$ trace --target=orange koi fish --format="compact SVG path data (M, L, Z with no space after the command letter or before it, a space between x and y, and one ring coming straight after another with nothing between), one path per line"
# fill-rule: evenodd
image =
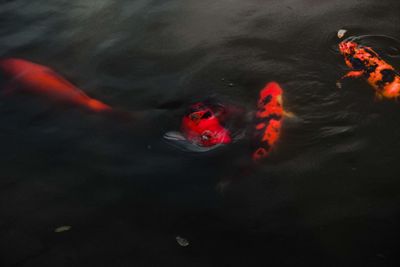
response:
M282 90L278 83L274 82L269 82L260 92L257 106L258 110L256 113L255 138L257 142L257 147L252 156L253 160L257 161L268 156L271 151L279 139L282 123L282 119L285 114L282 102Z
M47 67L24 60L11 58L9 59L0 60L0 69L2 73L7 79L7 81L2 89L3 93L13 93L22 92L45 96L53 100L86 108L91 111L98 112L108 111L112 109L110 106L102 102L92 98L87 95L81 90L66 80L51 69Z
M353 78L364 77L374 89L378 98L397 99L400 95L400 75L392 66L379 57L379 56L372 48L360 45L353 41L345 41L339 43L339 51L344 57L346 65L353 70L351 70L340 79L349 78Z

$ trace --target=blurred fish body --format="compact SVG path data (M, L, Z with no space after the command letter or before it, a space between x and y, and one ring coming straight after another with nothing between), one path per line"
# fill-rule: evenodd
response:
M13 58L0 60L0 70L5 78L5 82L1 89L2 94L27 93L42 96L61 103L79 106L91 111L96 112L110 111L112 107L98 100L92 98L87 95L81 90L58 74L50 68L26 60Z

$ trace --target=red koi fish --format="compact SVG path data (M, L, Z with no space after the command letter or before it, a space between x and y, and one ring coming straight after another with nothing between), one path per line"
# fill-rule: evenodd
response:
M209 147L214 146L220 144L228 144L232 142L232 139L229 131L222 126L219 120L212 109L202 103L197 103L191 106L187 114L183 117L181 126L181 130L185 138L192 143L204 147Z
M278 83L274 82L269 82L260 92L257 107L258 109L255 116L256 117L255 134L255 139L257 143L257 147L252 156L253 160L257 161L268 156L278 140L279 139L284 111L282 101L282 90Z
M372 48L360 45L352 41L344 41L339 44L339 51L344 57L346 65L353 70L351 70L340 79L349 78L353 78L364 77L374 89L378 98L397 99L400 95L400 75L392 66L379 57L379 56Z
M78 88L66 80L51 69L47 67L24 60L20 59L5 59L0 61L0 69L4 75L8 79L2 91L6 93L13 93L22 92L45 96L51 99L65 103L83 107L91 111L98 112L108 111L112 108L104 103L90 97Z

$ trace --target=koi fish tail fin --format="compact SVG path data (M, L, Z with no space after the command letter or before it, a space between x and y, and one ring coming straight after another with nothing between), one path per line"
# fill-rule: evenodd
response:
M98 112L107 112L112 110L112 108L108 105L98 100L94 99L89 99L91 100L88 100L86 105L91 111Z
M268 124L262 123L256 126L253 136L254 136L254 140L252 145L253 151L252 157L253 161L257 162L265 158L269 157L270 153L272 150L279 137L279 121L271 120Z
M268 157L269 153L269 151L266 151L268 150L262 147L259 147L258 149L253 152L252 158L254 162L258 162L263 159L267 157Z

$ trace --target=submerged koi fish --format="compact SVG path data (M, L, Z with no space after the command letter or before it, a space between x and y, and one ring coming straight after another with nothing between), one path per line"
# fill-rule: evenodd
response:
M12 93L23 92L45 96L51 99L65 103L80 106L95 112L110 111L111 107L104 103L90 97L74 85L66 80L51 69L47 67L24 60L23 59L8 59L0 60L0 69L7 79L5 86L1 89L5 93Z
M400 75L392 66L379 57L379 56L372 48L360 45L353 41L344 41L339 44L339 51L344 57L346 65L352 69L340 79L349 78L353 78L364 77L373 88L375 89L377 97L382 98L394 99L400 97Z
M269 82L260 92L257 107L258 109L255 116L256 117L255 134L255 139L257 143L257 147L252 156L253 160L257 161L268 156L279 138L282 124L282 119L285 114L282 101L282 90L278 83L274 82Z
M181 126L181 130L187 140L199 146L205 147L209 147L214 146L220 144L228 144L232 142L231 136L229 131L222 126L219 120L212 109L202 103L197 103L191 106L187 114L183 117Z

